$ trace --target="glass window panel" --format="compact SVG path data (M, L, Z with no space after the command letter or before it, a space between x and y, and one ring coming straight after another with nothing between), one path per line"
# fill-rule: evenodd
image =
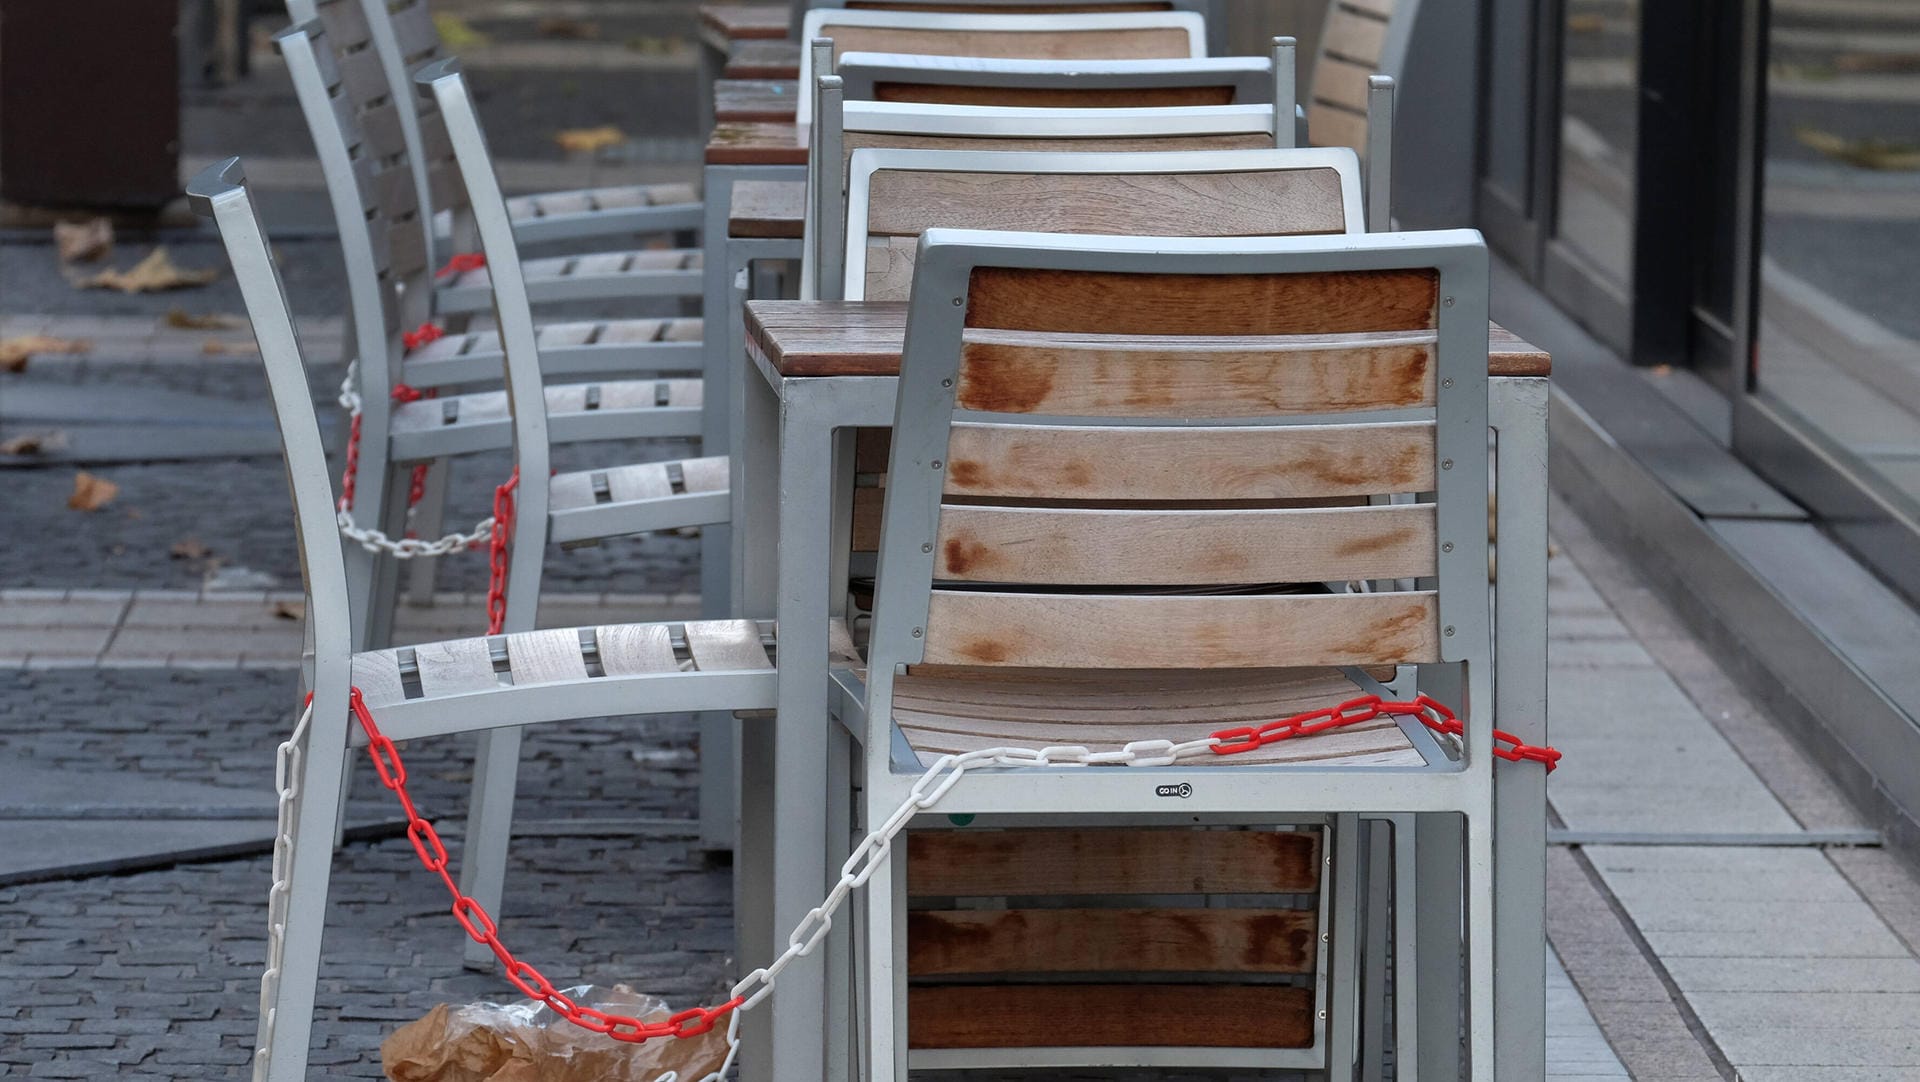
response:
M1631 277L1638 74L1639 0L1566 0L1563 99L1556 234L1580 253L1603 278L1624 290Z

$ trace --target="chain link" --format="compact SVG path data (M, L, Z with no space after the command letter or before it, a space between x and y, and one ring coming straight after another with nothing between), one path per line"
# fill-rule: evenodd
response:
M275 763L275 785L278 797L276 830L272 858L272 883L268 897L268 948L267 966L260 983L261 1043L256 1049L253 1075L255 1082L264 1082L268 1055L277 1021L275 1008L284 954L284 940L298 802L304 755L312 713L312 697L309 693L292 734L278 746Z
M1225 729L1212 734L1213 752L1222 756L1242 753L1288 739L1300 738L1385 717L1407 716L1415 718L1431 730L1452 737L1464 737L1465 725L1446 705L1423 693L1410 701L1386 701L1375 695L1358 697L1329 708L1302 713L1260 725ZM1527 744L1511 733L1495 729L1493 755L1508 761L1530 761L1544 765L1549 773L1555 769L1563 754L1552 747Z

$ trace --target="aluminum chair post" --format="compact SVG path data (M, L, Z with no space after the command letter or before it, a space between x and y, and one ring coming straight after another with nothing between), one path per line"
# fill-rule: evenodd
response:
M1390 76L1374 75L1369 78L1367 98L1367 152L1365 158L1368 228L1372 232L1386 232L1392 230L1392 152L1396 85Z
M1273 120L1276 146L1282 148L1295 147L1295 116L1297 104L1296 43L1294 37L1274 37L1272 42L1271 59L1273 79Z
M814 285L819 300L846 300L843 279L845 266L844 239L847 234L846 161L844 146L844 103L842 79L835 74L817 79L819 110L814 128L817 133L820 156L815 168L820 179L813 234L818 249Z

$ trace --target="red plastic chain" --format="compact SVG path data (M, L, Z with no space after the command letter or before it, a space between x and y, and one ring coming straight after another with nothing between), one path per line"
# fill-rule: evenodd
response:
M501 963L507 980L525 995L540 1002L576 1026L623 1042L638 1043L659 1037L690 1038L708 1033L727 1015L745 1003L744 994L712 1007L694 1007L674 1014L662 1021L648 1022L634 1017L612 1014L579 1005L560 992L536 967L517 958L499 939L496 925L478 901L462 892L448 870L449 858L446 848L431 823L419 814L406 788L407 773L395 743L381 733L357 686L351 690L349 706L368 739L368 753L382 784L395 795L408 821L406 835L423 867L438 876L452 900L451 913L473 940L489 948Z
M1460 737L1466 728L1447 706L1424 694L1411 701L1390 701L1373 694L1356 698L1329 708L1301 713L1260 725L1221 730L1210 735L1222 742L1210 749L1217 755L1237 754L1285 740L1303 737L1388 716L1413 716L1433 731ZM1508 761L1531 761L1543 764L1550 773L1563 755L1553 747L1529 745L1503 730L1495 730L1493 754Z
M408 352L444 338L446 333L442 327L431 322L424 322L413 330L402 334L402 344Z
M436 278L443 278L450 275L475 270L485 266L486 260L483 253L455 253L435 274Z
M488 635L501 634L506 613L506 592L508 569L508 547L513 525L515 510L513 494L518 482L517 466L507 481L496 488L493 507L494 519L489 545L490 576L487 601Z
M349 436L345 453L340 488L341 494L338 506L340 510L349 511L353 508L359 461L359 449L362 431L362 414L357 410L351 414ZM403 404L434 397L437 392L433 390L423 392L404 383L396 383L391 394L394 401ZM409 506L417 504L423 496L427 465L423 464L414 467L410 491Z

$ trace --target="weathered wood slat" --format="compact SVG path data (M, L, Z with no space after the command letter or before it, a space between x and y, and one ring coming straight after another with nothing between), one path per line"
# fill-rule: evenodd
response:
M382 706L405 701L404 689L395 654L390 649L354 655L352 662L352 684L361 691L363 700L367 706L377 709Z
M1312 994L1308 989L1268 985L965 985L909 988L908 1031L911 1048L953 1048L1150 1046L1264 1048L1306 1047L1312 1043ZM1162 1024L1169 1019L1201 1019L1205 1024Z
M1314 102L1308 106L1309 143L1317 147L1347 147L1355 150L1364 161L1366 154L1367 122L1365 116L1337 107Z
M1159 586L1396 579L1434 575L1437 561L1433 506L1429 505L1294 509L1129 510L948 505L942 511L935 543L935 578L975 582L1091 586Z
M1283 667L1430 663L1438 661L1437 598L1431 591L1336 595L1184 596L1096 596L936 590L932 592L924 651L926 664L1086 668L1160 668Z
M1164 908L1156 909L1033 909L941 911L915 910L908 913L908 973L915 978L1006 973L1188 972L1303 973L1314 967L1316 915L1312 910L1268 909Z
M743 237L797 237L802 236L805 210L806 184L798 181L739 181L733 186L729 220L729 234Z
M1435 343L1430 334L1197 337L1179 338L975 331L965 332L955 404L975 411L1128 417L1235 417L1406 408L1433 404Z
M925 172L889 169L873 175L867 228L873 234L917 236L931 226L1068 233L1216 237L1327 234L1343 232L1345 224L1340 178L1332 168L1177 174L1040 174Z
M469 638L424 644L415 648L421 688L425 696L432 697L498 688L499 683L493 669L488 641L484 638Z
M1433 426L1430 421L1375 424L1193 428L1131 427L1120 428L962 423L952 427L944 485L947 495L976 497L1095 500L1182 500L1201 490L1215 501L1258 501L1430 491L1434 483Z
M588 675L582 655L578 631L572 628L559 628L512 634L505 637L510 670L516 686L574 680L585 680Z
M1151 273L1090 273L1021 268L977 268L973 272L966 312L969 327L1093 334L1146 335L1250 335L1325 334L1432 329L1437 323L1438 275L1434 271L1402 270L1281 274L1178 275Z
M692 621L685 625L688 647L697 668L704 672L766 669L772 666L761 640L758 625L750 620Z
M1387 25L1384 20L1355 14L1337 6L1329 15L1320 48L1324 53L1373 68L1378 63Z
M678 664L668 627L662 624L599 625L595 631L600 666L607 676L629 676L678 671Z
M964 30L844 25L827 20L818 33L835 41L835 60L853 51L921 55L1062 60L1184 58L1193 56L1193 43L1186 30L1176 27L1145 27L1125 29L1077 29L1034 31L971 29Z
M917 831L908 834L908 892L917 897L987 897L1055 895L1312 893L1320 887L1320 836L1317 830L1022 829Z
M1323 56L1317 61L1311 93L1314 100L1339 106L1364 114L1367 106L1368 81L1373 72L1371 66L1354 63L1330 56Z
M1018 720L959 717L953 712L932 713L896 706L894 718L923 765L929 766L942 755L974 752L996 747L1082 746L1095 753L1118 751L1132 741L1165 739L1178 743L1206 738L1223 729L1268 721L1287 713L1229 719L1176 722L1148 719L1149 711L1113 710L1111 720L1069 724L1057 719ZM1282 741L1227 758L1210 756L1189 760L1188 768L1312 763L1319 766L1387 765L1417 767L1426 761L1392 720L1380 719L1297 739ZM1321 707L1337 706L1341 700L1331 699L1312 704Z

